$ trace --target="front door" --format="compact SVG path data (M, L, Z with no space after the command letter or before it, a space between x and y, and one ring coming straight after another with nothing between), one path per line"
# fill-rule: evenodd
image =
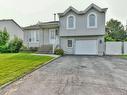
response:
M49 40L50 44L55 44L56 38L56 36L55 29L50 29L49 32Z

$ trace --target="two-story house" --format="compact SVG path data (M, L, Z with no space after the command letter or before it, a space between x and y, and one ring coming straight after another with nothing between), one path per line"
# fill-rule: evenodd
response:
M70 7L62 13L58 13L59 17L59 21L50 22L44 23L39 23L35 25L26 27L24 27L25 41L26 45L27 45L30 47L39 47L46 44L53 44L57 45L64 50L65 54L87 55L103 55L105 51L105 44L104 40L105 30L105 16L107 9L108 8L101 8L94 4L91 4L90 6L83 11L79 11L72 7Z

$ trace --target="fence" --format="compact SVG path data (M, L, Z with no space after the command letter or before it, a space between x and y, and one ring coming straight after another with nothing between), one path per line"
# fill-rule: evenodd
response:
M106 55L118 55L127 54L127 42L106 42Z

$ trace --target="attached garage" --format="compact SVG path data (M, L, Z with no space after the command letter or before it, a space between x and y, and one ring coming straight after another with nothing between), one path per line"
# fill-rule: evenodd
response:
M78 40L76 41L75 50L75 54L78 55L98 55L98 44L97 40Z

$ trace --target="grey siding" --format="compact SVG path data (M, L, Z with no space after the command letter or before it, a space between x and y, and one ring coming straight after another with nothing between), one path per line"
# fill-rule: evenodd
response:
M0 21L0 30L2 30L6 27L8 34L9 32L10 40L14 38L14 36L16 36L21 39L23 40L24 38L24 34L21 28L16 24L12 21L11 20L8 20L4 21Z
M49 29L44 29L43 33L44 31L44 37L43 35L44 39L44 43L45 45L50 44L49 39Z
M41 38L41 31L39 30L24 30L24 44L29 47L39 47L40 46L40 42L39 43L29 42L30 36L30 32L37 31L39 31L40 35L40 37L39 38ZM41 41L41 39L40 39L38 40Z
M24 42L26 46L31 47L41 47L42 45L46 45L51 44L49 40L49 30L51 29L41 29L37 30L39 29L35 29L33 30L24 30L24 39L25 41ZM30 31L31 33L33 31L39 31L39 42L38 43L34 42L29 42L30 35ZM56 43L59 44L58 41L59 41L57 35L56 37Z
M104 48L105 47L104 40L104 36L92 36L88 37L61 37L60 44L61 44L61 48L64 50L65 54L75 54L75 50L76 40L97 40L98 44L98 55L103 55L104 51L105 51ZM73 47L72 48L68 47L67 46L67 40L72 40L73 42ZM100 39L102 42L103 43L100 43Z
M94 9L89 10L86 14L82 15L78 15L75 13L71 11L66 14L65 16L61 17L60 18L60 36L83 36L87 35L85 36L90 35L104 35L105 33L105 13L101 13ZM97 28L92 29L88 29L87 26L87 17L89 13L90 13L93 12L97 14L97 19L98 17L97 22ZM71 14L75 15L76 19L76 29L74 30L67 30L66 28L67 20L67 16L69 15Z
M39 30L24 30L24 32L25 36L24 34L25 38L24 36L25 41L25 45L29 47L40 47L42 45L49 44L49 33L48 29L41 29ZM29 33L35 31L39 31L39 42L35 43L37 42L29 42L30 35L31 34Z

